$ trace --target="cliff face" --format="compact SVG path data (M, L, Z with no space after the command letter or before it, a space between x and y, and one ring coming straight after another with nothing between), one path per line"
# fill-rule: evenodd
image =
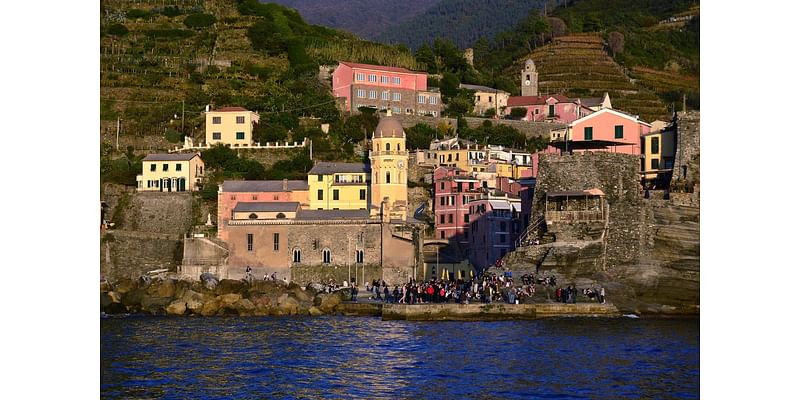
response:
M674 193L666 201L663 193L654 193L646 200L639 184L638 167L639 159L635 156L610 153L596 153L579 155L548 155L541 158L534 207L534 215L544 214L546 192L600 189L605 195L603 200L608 211L607 221L583 222L553 222L546 227L541 245L523 247L507 256L506 266L512 269L516 278L526 273L537 273L541 276L556 276L560 286L576 285L580 288L602 285L606 290L607 298L624 312L672 314L699 314L699 280L700 272L699 253L699 193Z

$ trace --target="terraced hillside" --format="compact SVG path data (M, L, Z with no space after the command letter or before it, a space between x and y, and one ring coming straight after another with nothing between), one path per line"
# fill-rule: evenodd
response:
M603 39L595 34L562 36L554 39L552 43L537 49L529 55L518 60L506 73L519 79L519 71L528 57L532 58L536 64L539 75L539 94L564 94L571 97L599 97L608 92L615 108L638 115L646 121L668 118L669 112L663 101L653 92L627 75L622 68L605 52Z

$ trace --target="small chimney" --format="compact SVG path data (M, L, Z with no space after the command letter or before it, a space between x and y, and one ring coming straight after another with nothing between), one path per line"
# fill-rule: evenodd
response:
M284 191L288 191L288 179L283 179L283 189Z

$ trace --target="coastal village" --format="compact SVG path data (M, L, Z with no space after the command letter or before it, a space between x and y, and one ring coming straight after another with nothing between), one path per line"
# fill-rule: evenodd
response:
M365 163L315 161L305 180L225 180L218 188L215 217L209 211L204 225L191 227L180 239L182 258L174 265L157 265L131 269L113 268L107 242L103 275L109 279L168 273L195 280L208 273L218 279L277 280L301 285L318 284L363 288L383 284L384 289L427 280L463 281L489 275L512 280L544 276L595 289L608 284L608 272L637 258L643 249L630 249L654 233L631 234L629 229L646 221L629 217L623 209L634 207L694 207L699 218L699 112L676 112L670 121L643 121L636 115L614 108L608 93L599 98L575 98L539 92L536 64L528 58L520 72L521 96L484 86L462 85L474 92L475 114L498 109L492 123L536 124L550 142L543 151L533 152L459 138L457 129L452 136L433 139L427 149L408 150L404 125L411 118L438 118L444 109L438 88L427 87L428 74L403 68L340 61L329 76L330 88L342 113L376 112L380 120L363 148ZM183 145L167 152L149 154L142 160L142 174L136 177L136 195L162 204L171 197L182 198L201 189L208 174L201 152L219 146L268 153L280 148L302 148L313 159L313 142L261 144L253 141L253 129L259 122L259 113L236 105L205 109L205 139L196 145L188 136ZM114 221L106 218L106 203L101 204L101 235L114 234ZM680 293L693 291L692 283Z

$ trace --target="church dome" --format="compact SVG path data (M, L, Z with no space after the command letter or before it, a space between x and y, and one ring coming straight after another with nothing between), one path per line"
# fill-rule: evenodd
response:
M373 134L373 138L405 138L405 134L401 123L389 113L385 116L381 118Z

